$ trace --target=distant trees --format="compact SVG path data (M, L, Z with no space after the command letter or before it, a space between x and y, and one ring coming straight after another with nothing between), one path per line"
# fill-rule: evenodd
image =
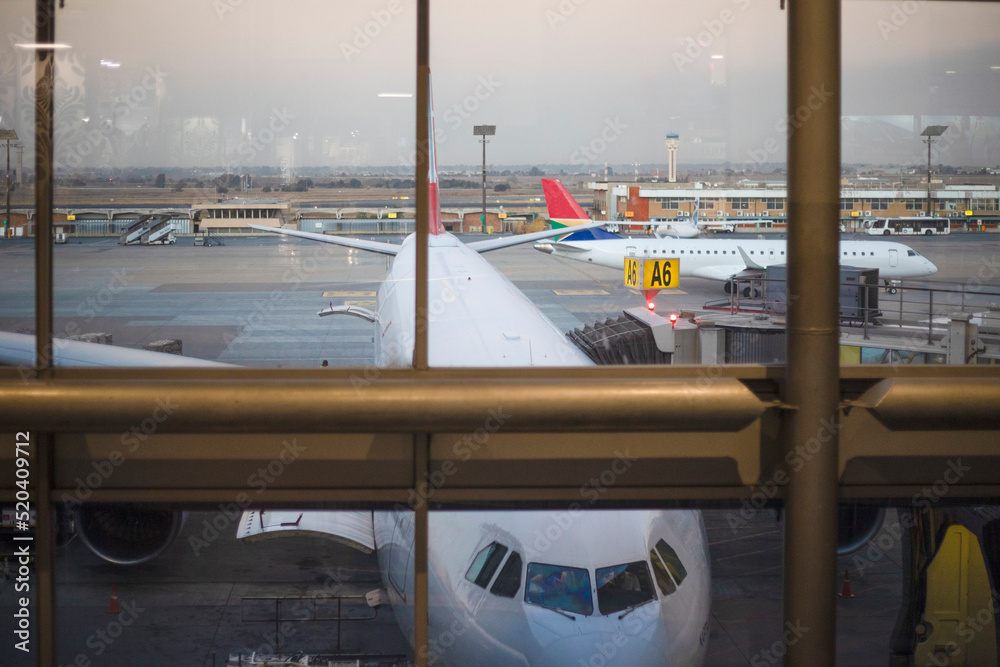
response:
M509 190L509 186L508 185L504 183L500 183L495 186L494 189L495 192L505 192Z
M412 179L383 179L385 180L380 180L374 183L374 187L379 188L402 189L413 189L415 186L415 181Z
M544 172L536 167L532 167L530 171L528 173L529 176L543 176Z
M446 188L479 188L480 184L476 182L467 180L457 179L441 179L439 182L439 187L443 189Z
M304 179L300 179L295 185L285 185L280 189L285 192L306 192L311 187L313 187L313 182L311 178Z
M159 188L164 188L166 184L166 177L164 173L159 173L155 178L154 187Z

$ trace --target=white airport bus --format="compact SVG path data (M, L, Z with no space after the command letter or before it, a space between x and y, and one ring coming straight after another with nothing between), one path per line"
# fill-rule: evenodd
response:
M944 218L924 217L914 217L882 218L876 219L866 223L865 233L871 235L925 235L950 234L950 221Z

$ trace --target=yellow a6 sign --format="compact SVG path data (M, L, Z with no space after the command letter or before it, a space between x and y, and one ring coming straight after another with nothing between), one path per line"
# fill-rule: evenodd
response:
M624 265L624 286L636 289L662 289L676 287L679 282L678 278L679 270L679 259L666 259L644 260L626 257Z

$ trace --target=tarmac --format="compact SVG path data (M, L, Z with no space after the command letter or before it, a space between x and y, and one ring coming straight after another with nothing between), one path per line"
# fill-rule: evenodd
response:
M60 333L112 333L115 345L136 346L163 339L182 339L184 355L261 367L368 365L372 360L371 330L361 319L316 316L329 303L370 306L388 265L386 257L291 239L227 236L226 246L194 247L189 236L172 246L118 246L114 238L79 239L55 248L55 330ZM58 551L56 559L58 661L60 665L220 665L235 652L301 651L332 651L338 647L337 622L291 620L310 614L290 602L280 624L263 620L268 602L248 598L359 595L380 586L376 560L337 543L298 538L243 544L234 539L235 526L225 526L208 546L200 548L190 539L224 515L221 511L190 512L180 537L155 561L126 569L102 562L76 539ZM752 666L780 664L782 650L782 526L774 512L746 505L704 511L712 564L712 617L708 665ZM618 315L625 308L643 305L642 298L624 289L620 272L542 255L528 246L491 252L486 257L565 331ZM839 571L849 571L853 598L838 598L838 665L885 665L903 585L899 541L886 526L883 535L865 550L840 558ZM898 238L939 265L939 273L913 285L1000 286L1000 234L971 233L929 238ZM33 260L30 240L0 241L0 330L33 329ZM410 650L389 609L380 609L374 620L343 622L338 633L341 650L389 655ZM691 279L657 297L658 311L695 310L723 295L719 283ZM16 598L12 579L0 576L0 665L33 665L32 658L14 650L9 627ZM109 613L113 585L121 605L118 614ZM350 602L348 614L369 614L365 606Z

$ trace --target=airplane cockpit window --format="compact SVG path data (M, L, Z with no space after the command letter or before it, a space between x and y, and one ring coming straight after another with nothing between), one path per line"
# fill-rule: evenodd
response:
M907 251L907 255L911 257L915 257L920 255L915 251L911 249Z
M528 563L527 576L528 583L525 598L526 602L558 610L585 615L593 614L593 604L589 573L586 569L535 563Z
M474 583L482 588L486 588L507 552L509 548L496 542L490 544L479 552L465 575L466 579Z
M521 580L521 574L523 562L519 552L513 551L501 570L496 580L489 591L497 596L511 598L516 596L520 588Z
M656 548L648 554L653 565L653 570L657 573L656 580L665 596L674 591L675 586L665 586L665 582L660 577L660 570L661 566L669 572L677 586L681 585L687 575L687 571L674 549L662 539L656 542Z
M650 560L653 566L654 575L658 585L663 595L669 595L676 590L676 586L673 580L670 576L666 568L654 549L650 551Z
M638 606L655 598L655 594L646 563L641 561L596 569L598 607L601 615L607 615Z

